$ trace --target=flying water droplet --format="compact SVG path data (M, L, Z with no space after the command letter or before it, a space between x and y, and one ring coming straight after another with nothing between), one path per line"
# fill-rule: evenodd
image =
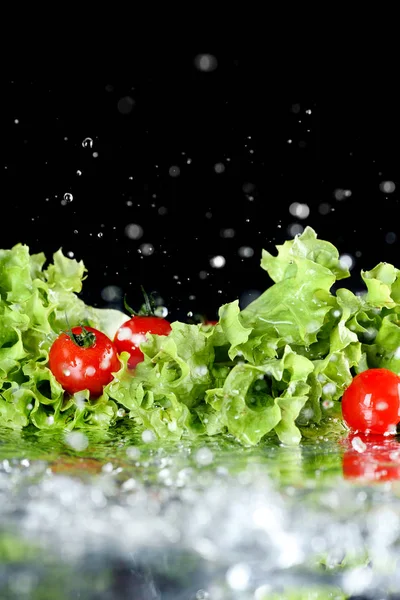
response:
M73 195L70 193L65 193L62 200L61 199L61 204L64 206L72 202L73 200Z
M88 137L82 141L82 146L85 148L89 147L90 148L94 147L93 146L93 139L92 139Z

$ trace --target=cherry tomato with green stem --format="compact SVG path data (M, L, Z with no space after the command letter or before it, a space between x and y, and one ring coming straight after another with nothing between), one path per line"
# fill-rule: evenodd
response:
M140 348L140 344L146 341L148 334L153 334L167 336L172 330L170 322L163 317L156 315L153 299L147 295L143 288L141 289L145 299L145 303L139 312L135 313L125 302L125 306L132 316L119 327L114 337L114 343L117 349L118 354L124 352L129 352L128 367L133 370L137 365L144 360L144 355Z
M121 367L116 347L111 339L101 331L91 327L76 326L67 332L62 332L53 342L49 352L49 367L55 378L60 383L64 390L71 394L88 389L91 397L97 397L102 394L104 386L108 384L114 377L113 373L117 372Z
M395 434L397 425L400 420L400 378L396 373L384 368L372 368L359 373L354 378L343 394L341 403L343 419L351 430L364 433L383 434Z

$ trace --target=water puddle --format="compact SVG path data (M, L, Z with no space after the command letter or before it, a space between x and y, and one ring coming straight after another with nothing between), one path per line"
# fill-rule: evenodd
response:
M229 439L211 439L194 445L187 441L164 446L151 441L147 445L126 430L112 436L106 433L90 436L82 447L61 437L1 430L0 441L0 597L6 599L51 599L223 600L390 598L400 590L400 466L397 440L340 443L336 440L305 441L300 447L289 448L270 442L256 448L241 448Z

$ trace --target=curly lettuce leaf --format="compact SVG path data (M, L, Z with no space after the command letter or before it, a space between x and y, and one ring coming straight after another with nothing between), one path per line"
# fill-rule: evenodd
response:
M344 287L333 292L335 282L350 276L336 248L327 241L319 240L314 230L307 226L303 233L277 247L276 257L263 249L261 264L273 283L244 309L237 299L220 307L218 324L212 327L174 322L169 336L148 335L141 347L145 359L132 371L127 366L128 353L120 354L121 368L96 400L91 399L87 390L71 395L64 391L48 367L48 353L54 338L62 331L79 324L97 327L112 339L118 327L130 317L119 310L90 307L79 297L87 272L83 262L66 257L60 248L48 264L43 253L31 255L27 246L18 244L9 250L0 250L0 425L16 429L32 426L43 431L69 430L79 428L106 430L123 420L139 433L149 429L157 439L172 441L183 438L227 434L242 444L254 445L273 435L283 444L296 445L304 438L315 436L318 428L340 430L340 397L356 372L376 366L385 366L400 374L400 271L388 263L379 263L373 270L360 272L367 290L357 295Z

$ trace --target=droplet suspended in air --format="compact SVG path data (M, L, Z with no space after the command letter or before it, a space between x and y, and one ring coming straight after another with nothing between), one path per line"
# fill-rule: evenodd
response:
M82 145L84 148L88 148L86 147L92 148L93 146L93 139L88 137L82 141Z
M395 191L396 187L394 182L392 181L384 181L380 183L379 187L382 192L387 193L392 193Z
M215 172L219 174L224 172L225 171L225 167L223 163L216 163L214 167Z
M172 177L178 177L180 174L180 168L177 166L171 166L169 170L169 175Z
M226 261L225 257L221 256L222 255L217 255L210 259L210 265L215 268L221 268L225 266Z
M70 193L65 193L62 200L61 199L61 204L64 206L72 202L73 200L73 195Z
M129 96L125 96L118 101L118 111L122 114L128 114L133 110L135 103L134 99L133 98Z
M252 257L254 254L254 249L250 247L246 246L243 246L239 248L238 252L239 256L247 258Z
M131 239L138 239L142 237L143 233L143 229L140 225L132 223L131 223L127 225L126 226L124 231L126 236Z
M153 254L154 252L154 247L152 244L148 243L145 243L140 246L140 253L145 256L149 256Z
M310 212L310 210L307 204L295 202L289 205L289 212L294 216L298 218L304 219L308 217Z
M341 201L351 196L352 194L351 190L339 188L337 188L336 190L335 188L334 194L333 194L336 200Z
M210 54L198 54L195 58L194 63L197 69L204 72L209 72L213 71L217 68L218 64L216 57Z
M339 259L340 265L344 268L351 270L354 265L354 260L352 256L348 254L344 254L339 257Z

